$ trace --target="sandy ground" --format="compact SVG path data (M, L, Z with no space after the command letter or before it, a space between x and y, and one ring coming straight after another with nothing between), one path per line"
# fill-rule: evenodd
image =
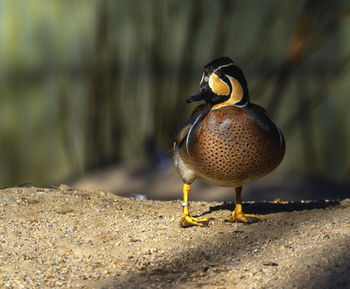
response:
M267 221L250 224L227 223L222 220L229 216L232 204L219 202L191 202L192 215L204 215L212 219L208 227L203 228L195 227L183 229L177 225L181 214L180 201L153 201L119 197L107 192L75 190L63 185L56 189L30 188L11 188L0 191L0 288L286 288L350 288L350 200L276 203L270 202L245 203L246 212L262 214Z

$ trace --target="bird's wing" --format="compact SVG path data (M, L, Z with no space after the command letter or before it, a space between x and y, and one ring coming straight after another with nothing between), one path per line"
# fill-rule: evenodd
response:
M257 120L261 127L267 130L278 139L279 139L281 146L285 147L285 140L283 135L281 131L277 126L271 119L269 115L265 109L258 105L251 103L249 107L249 113L256 117L253 118ZM260 122L262 121L258 121L262 118L266 121Z
M198 106L194 109L189 119L178 131L175 137L175 142L176 146L181 147L189 132L196 121L200 118L204 118L211 109L212 105L206 103Z

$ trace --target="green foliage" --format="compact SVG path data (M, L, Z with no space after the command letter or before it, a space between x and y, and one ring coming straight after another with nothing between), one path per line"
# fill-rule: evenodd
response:
M0 147L3 154L0 166L0 184L13 185L23 182L33 182L39 184L52 183L111 162L125 162L146 159L145 143L151 139L165 151L171 150L175 130L190 112L191 106L184 104L184 98L197 90L203 65L217 56L229 56L236 60L247 76L252 101L265 106L284 132L287 140L287 153L282 172L300 174L318 173L344 180L350 172L348 153L350 116L347 112L349 84L346 80L349 74L350 46L347 36L350 29L349 12L346 1L333 1L331 5L326 1L248 1L188 1L162 0L144 1L30 0L0 0Z

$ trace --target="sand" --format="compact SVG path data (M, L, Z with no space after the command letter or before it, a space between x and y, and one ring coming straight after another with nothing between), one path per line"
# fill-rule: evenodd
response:
M181 213L180 201L153 201L122 197L100 190L76 190L63 185L56 188L29 188L23 187L0 190L0 288L350 288L350 200L307 201L291 202L251 202L245 204L246 212L262 214L267 220L250 224L228 223L223 220L228 216L234 204L219 202L191 202L190 208L193 215L204 215L212 219L207 227L180 228L178 224Z

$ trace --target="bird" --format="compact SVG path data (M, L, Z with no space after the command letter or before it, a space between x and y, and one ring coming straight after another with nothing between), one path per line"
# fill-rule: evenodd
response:
M246 79L242 71L236 63L230 57L220 57L205 65L199 87L199 92L184 99L188 103L205 100L195 108L188 120L180 127L175 136L173 151L174 164L183 181L183 202L181 203L183 210L180 221L180 227L203 226L208 226L209 219L192 217L189 211L189 196L191 189L191 184L197 179L210 185L230 187L235 189L236 199L235 206L230 216L226 221L248 223L265 219L262 216L243 213L241 194L243 186L252 182L270 173L280 164L284 156L286 147L284 136L281 131L272 120L264 108L251 102Z

